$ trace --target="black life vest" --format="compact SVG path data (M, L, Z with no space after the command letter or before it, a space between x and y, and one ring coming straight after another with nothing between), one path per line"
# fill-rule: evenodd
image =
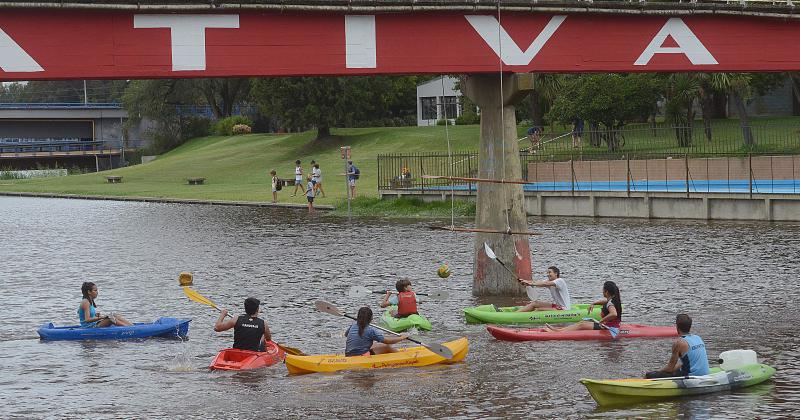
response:
M264 335L265 329L265 323L262 319L246 315L242 315L237 318L234 330L234 341L233 348L254 351L259 351L261 341Z

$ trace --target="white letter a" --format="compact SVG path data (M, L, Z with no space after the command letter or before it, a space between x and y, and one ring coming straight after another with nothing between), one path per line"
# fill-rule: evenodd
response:
M655 54L684 54L690 61L694 65L714 65L719 63L716 60L684 22L681 18L670 18L650 43L634 64L638 66L647 65ZM662 47L665 41L668 36L672 37L679 47Z

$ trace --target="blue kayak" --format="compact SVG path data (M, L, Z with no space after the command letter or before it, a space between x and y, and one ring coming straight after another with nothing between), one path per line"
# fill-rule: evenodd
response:
M39 328L37 332L42 340L114 340L137 339L152 337L185 338L188 334L189 324L191 320L187 320L167 317L162 317L151 323L139 323L129 326L115 326L95 328L83 327L78 325L57 327L52 323L46 324Z

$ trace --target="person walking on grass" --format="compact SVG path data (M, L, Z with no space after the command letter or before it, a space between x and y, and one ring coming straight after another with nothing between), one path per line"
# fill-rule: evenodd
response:
M360 170L353 164L352 160L349 160L348 163L347 171L348 185L350 189L350 198L355 200L356 196L356 181L360 176Z
M322 186L322 176L320 166L318 163L315 163L312 168L312 180L314 183L315 192L315 196L321 193L323 198L326 196L324 190Z
M280 185L280 181L278 177L277 178L276 169L275 171L274 169L270 171L270 175L272 176L271 180L272 192L272 196L273 198L272 203L276 203L277 201L277 191L281 190L282 185Z
M296 167L295 168L295 188L292 197L296 196L298 189L302 191L303 187L303 171L301 165L301 161L296 159L295 163Z
M312 181L312 177L308 176L307 178L306 195L308 203L308 211L311 215L314 211L313 203L315 194L314 191L314 185Z

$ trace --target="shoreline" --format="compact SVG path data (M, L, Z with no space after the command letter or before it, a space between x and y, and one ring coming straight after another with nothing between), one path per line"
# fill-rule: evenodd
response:
M274 203L268 202L246 201L211 200L195 199L187 199L132 196L87 195L83 194L44 193L24 192L14 192L0 191L0 197L7 196L41 198L52 198L94 200L119 201L147 202L160 203L189 204L218 205L230 206L286 208L293 209L307 209L307 204L291 203ZM314 210L332 211L336 208L331 205L314 205Z

